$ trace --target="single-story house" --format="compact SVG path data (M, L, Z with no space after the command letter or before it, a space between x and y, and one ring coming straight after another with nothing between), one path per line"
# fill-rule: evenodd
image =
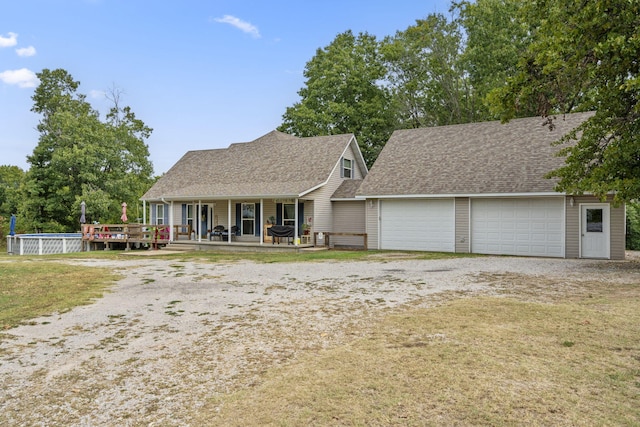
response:
M625 206L613 206L610 199L604 202L592 196L574 196L557 192L554 187L557 181L545 178L547 173L563 165L565 159L556 155L559 148L552 143L587 119L591 113L576 113L557 117L553 131L539 117L513 120L505 124L498 121L395 131L357 190L354 197L365 201L366 228L369 249L414 250L572 258L625 259Z
M189 151L164 175L156 182L142 198L144 204L149 206L151 224L169 224L173 230L191 229L196 240L209 239L216 226L228 230L219 237L228 242L243 242L264 243L272 240L266 231L270 223L295 227L295 244L305 228L312 232L329 232L341 227L333 221L343 215L339 200L336 213L331 199L337 191L338 196L350 189L349 206L359 206L357 217L364 232L364 201L355 199L354 183L360 183L368 171L355 137L350 134L301 138L274 131L250 142L233 144L224 149Z

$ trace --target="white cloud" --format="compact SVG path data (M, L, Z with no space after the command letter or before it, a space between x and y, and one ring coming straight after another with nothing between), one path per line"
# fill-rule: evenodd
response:
M8 70L0 73L0 81L4 82L5 84L16 85L22 88L29 88L38 86L39 81L35 73L28 69L23 68L18 70Z
M11 32L9 32L7 37L2 36L4 35L0 35L0 48L5 47L11 47L16 45L17 44L17 40L18 34Z
M16 53L20 56L24 57L28 57L36 55L36 51L35 47L31 46L24 48L18 48L16 49Z
M250 35L255 38L260 38L261 36L259 31L257 27L248 22L242 20L238 18L231 15L225 15L221 18L215 18L214 20L215 22L224 23L231 25Z
M89 92L90 97L93 99L103 99L107 96L106 95L105 91L100 90L96 90L94 89Z

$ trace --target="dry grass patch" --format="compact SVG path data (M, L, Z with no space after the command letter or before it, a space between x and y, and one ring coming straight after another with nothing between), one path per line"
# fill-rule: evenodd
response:
M573 283L571 294L560 295L553 283L532 283L535 278L509 276L511 296L485 296L452 300L434 308L408 308L404 311L387 315L369 329L366 337L332 349L307 352L290 365L271 369L253 386L228 395L219 396L200 411L201 420L220 425L276 425L280 426L313 425L635 425L640 418L640 342L640 310L640 286L596 283ZM517 289L528 281L538 289L535 302L526 293L516 297Z
M120 277L107 269L101 268L75 266L54 262L32 261L0 263L0 327L7 329L18 325L30 319L45 315L64 312L76 306L87 304L101 297L106 288Z

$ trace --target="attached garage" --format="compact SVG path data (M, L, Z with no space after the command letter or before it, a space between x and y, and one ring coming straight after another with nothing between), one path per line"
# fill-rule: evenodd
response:
M455 242L454 199L404 199L402 200L380 200L380 248L392 250L413 250L455 252Z
M471 249L472 253L556 257L564 257L564 197L551 197L547 198L517 198L489 199L479 198L471 200Z

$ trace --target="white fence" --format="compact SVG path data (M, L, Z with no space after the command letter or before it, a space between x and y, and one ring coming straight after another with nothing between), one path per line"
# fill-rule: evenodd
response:
M7 253L18 255L34 255L57 254L76 252L82 252L82 233L43 233L41 234L23 234L11 236L7 236Z

